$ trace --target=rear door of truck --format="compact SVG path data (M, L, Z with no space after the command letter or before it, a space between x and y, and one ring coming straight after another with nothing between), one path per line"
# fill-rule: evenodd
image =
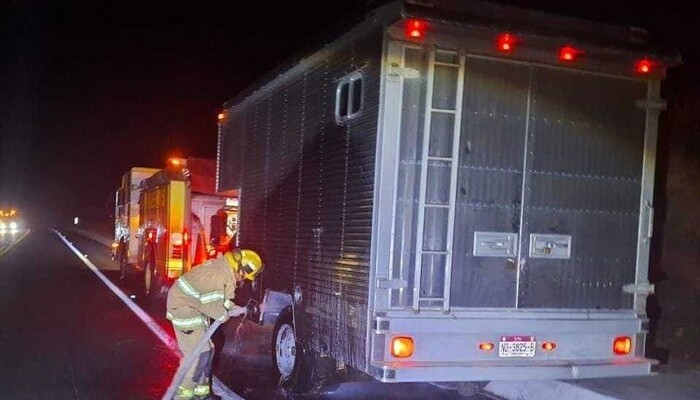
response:
M463 50L395 41L389 44L389 56L400 61L404 77L397 91L386 91L387 103L394 97L402 103L392 242L391 278L406 283L392 286L389 302L391 308L458 310L462 308L623 310L633 308L633 296L622 289L626 285L646 280L646 259L651 213L649 188L642 197L643 175L653 172L653 150L644 164L647 111L634 103L646 100L650 82L630 76L588 72L579 69L511 61L505 58L470 55Z

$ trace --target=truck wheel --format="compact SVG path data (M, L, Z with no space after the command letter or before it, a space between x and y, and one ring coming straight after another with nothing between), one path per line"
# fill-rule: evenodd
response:
M155 269L155 266L151 257L148 257L144 266L144 283L143 290L144 288L144 293L148 298L151 293L151 289L153 285L154 278L153 274Z
M118 258L119 262L120 272L119 278L121 279L125 279L129 273L127 256L126 255L126 251L123 247L123 244L122 247L120 251L119 252Z
M312 364L305 355L301 344L296 337L292 317L290 312L283 312L278 318L276 322L272 337L272 360L274 371L279 378L280 385L285 389L293 393L305 393L311 390L313 386L313 368Z

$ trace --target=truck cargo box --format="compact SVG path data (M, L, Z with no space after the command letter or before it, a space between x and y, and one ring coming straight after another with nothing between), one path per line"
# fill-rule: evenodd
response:
M260 252L267 266L263 283L267 297L288 299L268 308L260 322L276 324L275 361L283 381L291 385L304 381L299 375L318 371L301 358L332 359L336 370L356 369L385 382L439 382L547 378L558 379L651 374L657 363L643 356L647 330L646 297L654 291L647 278L653 215L653 192L658 116L664 106L659 89L667 68L680 62L677 53L654 46L642 29L609 25L478 1L406 2L384 5L343 36L312 55L283 66L227 103L219 126L217 190L236 190L241 194L240 245Z

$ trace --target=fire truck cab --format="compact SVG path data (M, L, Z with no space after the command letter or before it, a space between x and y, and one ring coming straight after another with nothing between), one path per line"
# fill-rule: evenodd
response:
M228 216L227 232L231 233L235 231L235 222L237 218L237 199L215 194L215 160L192 158L184 159L172 157L164 168L141 182L139 226L137 234L138 248L136 267L137 272L143 276L143 291L147 296L164 294L172 281L207 258L211 229L211 217L222 208Z

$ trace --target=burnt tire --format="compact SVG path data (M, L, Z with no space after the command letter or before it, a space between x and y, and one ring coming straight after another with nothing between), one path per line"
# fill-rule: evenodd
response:
M302 345L296 336L293 319L290 311L283 311L277 319L272 336L272 358L273 372L279 381L279 385L285 390L291 393L298 394L307 393L313 389L314 385L314 366L312 361L310 355L306 354Z

